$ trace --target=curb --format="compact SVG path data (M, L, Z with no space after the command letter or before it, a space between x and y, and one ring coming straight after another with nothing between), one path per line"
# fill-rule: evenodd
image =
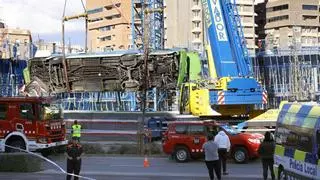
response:
M208 174L204 174L184 173L156 173L140 172L136 173L132 172L121 172L95 171L85 171L80 173L82 175L93 175L112 176L126 176L131 177L135 176L146 177L174 177L203 178L207 178L208 176ZM260 179L261 177L261 175L251 174L247 175L239 174L230 174L222 177L234 179L238 178L255 179ZM44 170L46 171L42 171L35 173L38 174L62 174L64 173L54 170Z

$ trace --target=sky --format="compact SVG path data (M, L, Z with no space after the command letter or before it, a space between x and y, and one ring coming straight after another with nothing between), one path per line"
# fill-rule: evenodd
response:
M55 41L61 41L62 39L61 29L62 29L61 21L63 13L64 4L65 0L0 0L0 19L2 19L8 27L13 28L18 27L22 29L29 29L32 34L33 41L37 41L38 38L43 39L48 42ZM85 38L84 34L85 30L85 24L83 19L75 20L69 21L65 23L66 41L67 43L70 40L72 44L77 45L84 45ZM81 0L67 0L66 11L66 15L75 15L84 12L82 5Z

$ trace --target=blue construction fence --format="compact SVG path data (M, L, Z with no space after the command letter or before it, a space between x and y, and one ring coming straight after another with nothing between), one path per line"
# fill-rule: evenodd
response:
M56 94L57 99L56 104L60 106L63 110L72 111L107 111L111 112L126 111L141 111L141 107L143 99L142 92L134 91L128 92L73 92L69 93L65 92ZM147 102L146 111L167 111L171 110L172 105L167 101L169 100L167 91L159 91L155 88L148 90L147 97Z
M17 96L19 93L19 88L21 88L24 84L23 71L27 66L27 61L25 60L18 60L4 59L0 59L0 96Z

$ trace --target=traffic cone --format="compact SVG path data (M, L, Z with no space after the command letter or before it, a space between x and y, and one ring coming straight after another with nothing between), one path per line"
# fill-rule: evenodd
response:
M147 156L145 156L143 166L144 164L145 169L146 168L150 166Z

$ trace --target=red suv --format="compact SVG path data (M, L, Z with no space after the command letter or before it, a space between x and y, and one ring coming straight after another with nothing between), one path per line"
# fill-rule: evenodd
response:
M203 152L202 145L206 142L206 138L208 133L216 134L221 126L223 129L229 137L231 144L231 154L230 154L237 163L246 163L249 158L258 157L258 150L260 143L263 138L263 135L257 134L242 133L231 127L227 125L219 124L214 121L175 121L169 123L168 129L164 134L163 140L162 142L163 150L166 154L171 155L178 162L185 162L192 158L197 158L203 156Z

